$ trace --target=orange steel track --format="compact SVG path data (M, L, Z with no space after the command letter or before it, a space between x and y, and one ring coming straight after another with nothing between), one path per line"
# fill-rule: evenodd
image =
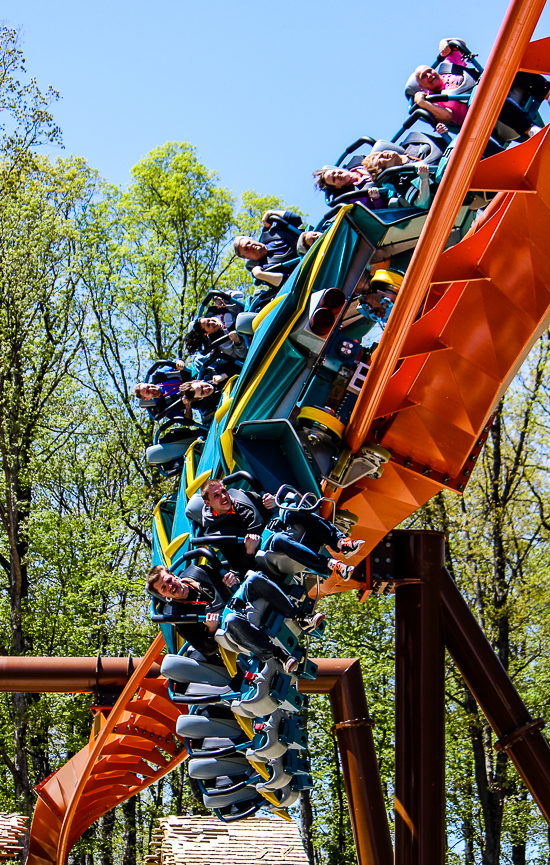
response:
M517 69L550 72L550 38L527 44L543 4L518 1L511 6L433 204L387 326L345 434L346 445L355 454L365 442L377 442L393 454L380 479L365 479L343 490L327 487L324 494L360 517L355 535L368 541L361 551L363 557L390 531L443 488L462 493L490 428L492 413L537 338L550 324L550 257L547 250L550 227L550 126L528 141L481 162L480 156ZM469 189L498 193L463 241L443 252L444 246L460 204ZM323 595L362 587L358 581L343 582L332 576L322 586Z
M368 541L363 556L388 532L443 488L462 492L488 432L492 412L536 339L550 322L550 127L525 143L480 163L481 154L517 70L550 73L550 38L528 44L544 3L540 0L513 0L509 9L432 208L346 434L346 445L356 453L365 441L377 441L393 453L380 480L364 480L345 490L326 489L325 494L360 516L356 534ZM29 865L64 864L72 845L99 816L162 777L187 756L174 731L179 709L170 702L164 680L145 680L146 671L158 658L164 642L159 634L107 718L100 712L90 744L38 788L39 798L31 829ZM474 230L456 246L443 252L452 223L468 189L498 192ZM362 587L352 580L342 585L331 578L324 585L325 594Z
M117 702L106 718L104 712L98 710L89 743L54 774L37 786L38 800L32 821L27 865L42 865L65 862L72 847L86 829L107 811L159 780L188 756L182 741L175 733L176 721L182 711L170 700L167 690L167 681L163 678L145 678L148 671L159 658L165 642L159 634L124 689Z

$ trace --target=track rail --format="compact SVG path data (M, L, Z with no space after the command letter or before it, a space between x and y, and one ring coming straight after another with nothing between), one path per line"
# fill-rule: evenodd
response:
M31 826L28 865L46 865L50 863L65 863L72 847L86 829L107 811L145 789L167 774L187 757L186 749L175 731L176 722L181 712L169 698L164 677L146 678L148 672L159 659L164 646L163 636L159 634L125 686L117 702L105 718L105 712L97 712L89 743L61 768L36 788L39 797Z

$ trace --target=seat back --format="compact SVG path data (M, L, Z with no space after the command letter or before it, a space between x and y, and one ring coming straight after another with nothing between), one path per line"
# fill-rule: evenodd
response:
M199 492L197 492L192 495L187 504L185 509L185 513L188 518L200 525L202 522L202 511L204 506L204 502Z
M196 437L191 438L182 443L155 444L146 449L146 457L149 464L154 465L161 465L179 458L183 458L190 444Z
M404 148L400 145L390 141L381 139L376 141L372 148L371 153L380 152L386 150L390 150L395 151L401 154L405 154Z
M405 153L409 156L415 157L421 159L428 164L438 163L443 155L443 151L436 143L432 137L423 133L414 131L410 133L401 143ZM445 144L444 149L447 149Z
M257 313L255 312L241 312L237 317L235 327L236 331L241 334L253 336L254 332L252 325Z

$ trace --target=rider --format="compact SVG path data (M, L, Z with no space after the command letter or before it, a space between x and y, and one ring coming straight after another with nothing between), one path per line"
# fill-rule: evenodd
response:
M275 210L268 210L262 217L263 230L259 241L247 236L237 236L233 241L234 250L237 256L247 260L246 266L254 278L271 286L279 287L289 274L282 266L281 272L265 271L265 268L278 264L283 265L297 257L297 246L299 238L305 235L318 234L314 232L304 232L300 233L295 230L302 225L302 219L299 215L289 211ZM287 225L277 221L277 217L284 219Z
M218 628L219 613L207 612L207 608L212 604L215 594L212 588L189 577L177 576L165 567L157 564L148 572L146 580L147 590L155 596L175 601L180 604L190 607L190 612L206 616L205 623L192 623L178 624L177 629L183 638L201 653L208 656L216 654L219 648L213 636ZM238 584L238 580L233 573L227 573L223 578L224 585L229 589L233 589Z
M421 90L414 95L414 101L417 106L429 112L436 120L461 126L465 119L468 109L467 103L456 100L441 103L426 101L426 94L441 93L459 88L464 80L460 71L466 64L461 51L449 44L456 40L442 39L439 45L439 54L454 66L452 70L441 74L429 66L421 65L415 71L415 78ZM519 133L530 137L541 129L534 125L526 112L508 95L499 115L499 120ZM533 82L528 81L528 87L542 99L548 99L550 94L550 84L541 76L532 76ZM526 77L523 72L523 78L518 78L517 83L522 87Z
M247 491L245 496L250 500L248 504L231 496L232 490L227 490L221 481L209 478L199 489L203 500L202 523L208 534L214 533L239 535L244 533L244 546L222 541L218 547L231 566L242 574L255 567L255 555L261 545L261 533L270 519L275 516L276 502L273 496L266 493L261 497L252 491ZM342 552L345 557L352 556L365 542L347 537L330 522L307 510L286 509L283 518L284 529L273 536L270 546L272 550L282 552L301 564L323 575L334 573L347 580L354 568L334 558L328 559L313 550L324 544ZM293 538L292 527L297 524L305 528L306 536L301 542Z
M262 661L266 661L274 657L282 663L286 672L294 670L298 661L284 649L274 644L263 631L250 621L256 611L254 605L256 601L265 600L272 609L298 624L306 632L315 630L325 618L324 613L317 613L311 616L303 615L275 583L262 574L253 571L246 579L234 597L229 600L227 607L229 611L224 618L224 627L231 639L239 646L250 651Z

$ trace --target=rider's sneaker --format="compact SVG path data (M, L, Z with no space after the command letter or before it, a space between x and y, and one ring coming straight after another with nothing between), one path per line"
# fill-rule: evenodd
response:
M354 570L354 566L344 564L345 563L335 559L330 559L329 564L332 569L331 577L335 575L344 581L348 581L351 577Z
M294 672L299 663L298 659L292 656L289 656L284 663L283 666L284 671L289 674Z
M530 139L531 138L539 132L540 132L542 128L538 126L534 125L527 131L527 134Z
M305 616L301 619L299 623L305 633L308 633L315 630L325 619L325 614L320 612L310 616Z
M340 539L338 543L338 548L343 554L345 558L349 558L358 552L361 548L364 545L365 541L360 539L354 540L348 537Z

